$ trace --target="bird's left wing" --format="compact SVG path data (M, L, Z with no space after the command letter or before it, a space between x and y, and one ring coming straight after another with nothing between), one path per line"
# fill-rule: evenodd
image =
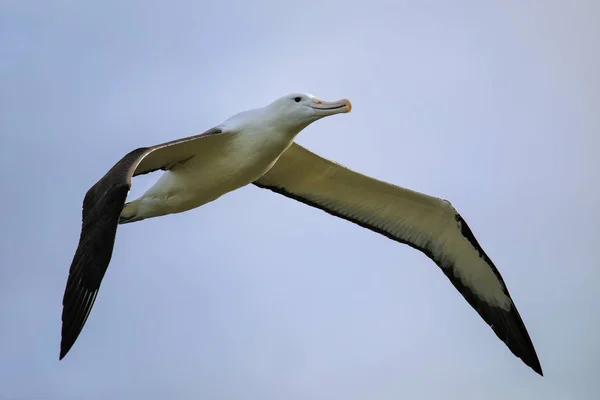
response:
M272 168L254 184L262 188L268 189L322 210L417 249L434 261L454 286L516 356L541 375L542 371L536 352L523 322L499 272L479 244L464 220L448 201L413 191L365 176L319 156L294 142L282 155Z
M120 215L123 209L131 184L132 177L158 170L167 170L218 145L223 134L219 129L213 128L201 134L180 139L153 146L135 149L123 157L97 182L86 193L83 203L81 232L79 242L71 264L63 299L62 323L60 360L66 355L78 337L88 317L96 298L100 285L111 259Z

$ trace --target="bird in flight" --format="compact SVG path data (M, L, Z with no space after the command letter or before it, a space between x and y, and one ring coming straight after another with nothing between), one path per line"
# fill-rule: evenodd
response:
M190 210L215 200L225 194L250 184L269 190L321 210L419 250L429 257L515 356L539 374L544 375L530 337L500 273L477 241L464 219L447 200L417 192L366 176L320 156L294 142L297 135L309 125L322 118L351 111L352 103L346 99L329 102L304 93L294 93L280 98L265 106L241 112L203 133L153 146L137 148L128 153L88 190L84 198L80 239L70 268L63 299L60 359L64 358L80 334L92 308L111 259L118 225ZM156 183L136 200L126 202L133 177L159 170L164 171Z

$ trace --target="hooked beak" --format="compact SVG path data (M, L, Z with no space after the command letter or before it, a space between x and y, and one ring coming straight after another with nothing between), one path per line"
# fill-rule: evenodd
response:
M347 99L343 99L338 101L330 102L324 101L317 99L313 99L314 102L311 106L315 111L318 116L327 116L336 114L341 113L346 113L350 112L352 108L352 103Z

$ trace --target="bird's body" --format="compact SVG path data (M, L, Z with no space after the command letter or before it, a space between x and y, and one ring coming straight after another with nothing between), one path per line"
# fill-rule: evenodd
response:
M63 300L61 359L65 356L79 335L88 317L111 259L117 225L189 210L215 200L227 193L249 184L275 192L316 208L421 251L434 261L454 286L513 353L541 375L541 367L529 335L498 270L479 244L466 222L448 201L404 188L363 175L317 155L293 142L297 135L310 124L326 116L349 112L352 104L346 99L335 102L325 102L305 94L292 94L278 99L267 106L239 113L204 133L150 147L144 147L133 150L116 163L86 194L83 204L83 219L80 240L72 262ZM156 184L135 201L125 202L134 176L158 170L165 171Z
M165 171L158 181L139 198L126 204L121 215L121 223L132 222L169 214L187 211L215 200L227 193L254 182L270 169L281 155L292 143L299 131L282 125L261 123L268 115L263 108L259 108L237 114L215 128L220 134L204 138L191 158L180 163Z

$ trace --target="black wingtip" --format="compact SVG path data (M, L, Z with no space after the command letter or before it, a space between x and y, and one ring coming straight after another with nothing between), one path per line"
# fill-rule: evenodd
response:
M543 377L544 376L541 364L538 358L535 350L533 346L532 346L528 348L527 354L519 354L514 351L513 352L524 364L531 368L534 372Z
M539 360L535 351L533 347L531 347L529 354L525 355L521 355L517 354L513 351L514 354L526 365L531 368L534 372L543 377L544 376L542 368Z
M450 273L450 270L443 270L446 275L457 289L493 330L496 334L507 346L514 355L521 359L524 363L541 376L543 376L542 368L532 341L514 302L512 304L510 310L506 311L495 307L491 307L477 297L465 286ZM459 225L459 229L463 235L470 243L492 270L504 288L505 294L513 301L507 286L497 268L478 242L468 224L460 214L455 211L455 219Z
M513 353L535 372L541 376L543 376L542 368L535 348L522 319L514 303L511 312L505 318L507 319L502 318L507 323L504 327L506 334L503 340L501 331L497 331L496 334L501 338Z
M534 348L532 346L532 353L530 357L526 358L522 358L523 362L527 365L534 371L538 374L543 377L544 376L540 361L539 360L536 353Z
M65 357L69 352L74 344L74 340L67 340L63 337L61 341L60 349L59 360L60 361L65 358Z
M63 324L63 328L61 334L60 350L59 357L59 361L63 359L69 351L71 348L74 342L72 340L68 341L65 335L64 329L64 325Z
M512 353L535 372L543 377L543 371L534 345L522 319L516 307L513 303L509 310L489 305L467 290L458 281L450 279L454 285L494 332L499 339L505 344ZM506 292L509 297L508 291L506 288ZM448 273L446 277L450 277Z
M59 361L63 359L71 349L74 344L75 340L77 337L76 335L75 338L71 337L65 335L65 332L62 332L61 339L60 348Z
M522 357L522 361L528 366L536 373L542 377L544 376L541 365L540 364L537 358L528 360L529 359L523 359Z
M63 359L66 355L68 352L70 348L64 348L62 342L61 344L61 348L59 357L59 361Z

